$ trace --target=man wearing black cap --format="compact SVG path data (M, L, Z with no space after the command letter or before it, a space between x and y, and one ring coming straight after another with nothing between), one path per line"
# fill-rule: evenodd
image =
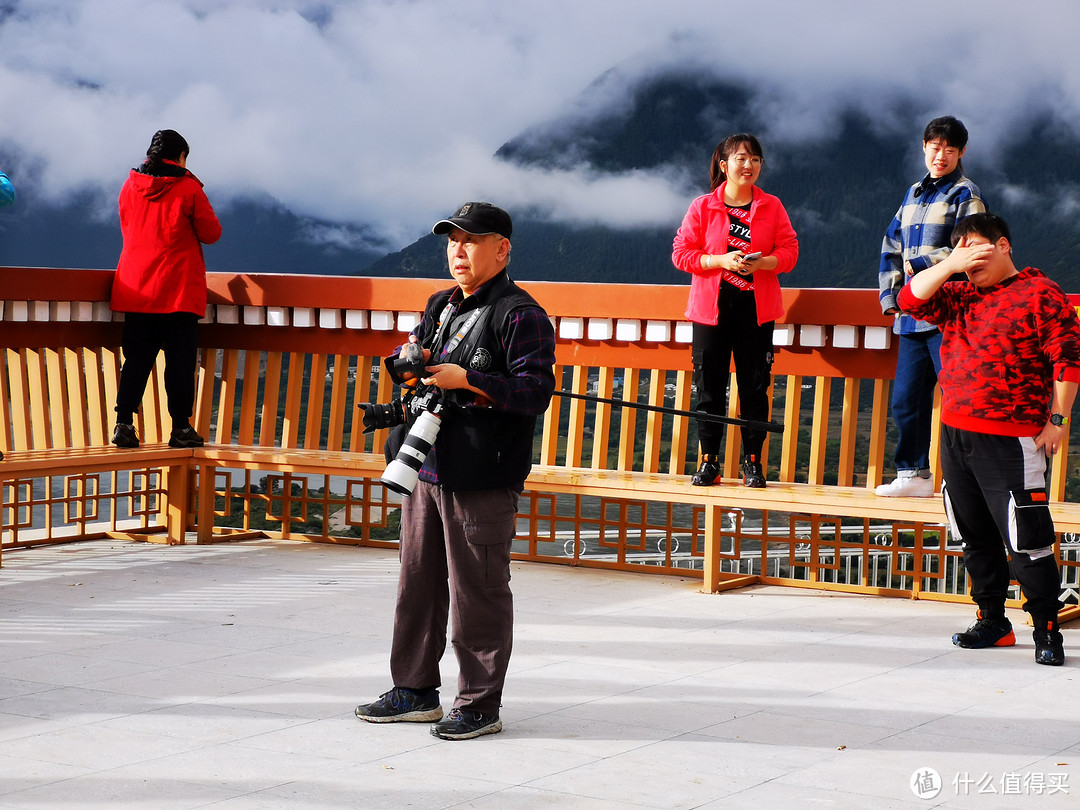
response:
M402 500L399 583L391 657L393 688L373 702L356 707L356 716L370 722L435 722L430 733L444 739L467 739L502 730L499 710L513 636L513 602L509 585L511 542L515 534L517 501L531 466L536 417L546 410L554 389L555 338L551 322L543 308L507 276L512 222L507 212L486 202L469 202L433 227L433 233L447 235L448 269L458 286L433 295L408 342L420 344L427 366L421 384L439 389L443 403L442 426L420 470L416 489ZM458 692L451 710L444 719L439 697L439 662L445 649L448 614L452 623L451 638L459 665ZM406 355L404 347L385 364L397 383L407 381L393 372L390 361Z

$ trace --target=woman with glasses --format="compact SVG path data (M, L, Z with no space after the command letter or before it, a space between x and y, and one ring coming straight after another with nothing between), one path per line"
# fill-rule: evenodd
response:
M798 258L798 239L780 199L756 187L763 163L762 147L755 136L742 133L730 136L715 148L710 164L710 193L693 200L675 237L672 258L674 265L692 276L686 316L693 324L692 352L698 409L711 414L725 415L730 363L734 359L740 406L740 419L768 422L774 321L784 313L778 275L792 270ZM724 429L720 424L702 421L698 423L702 462L691 483L697 486L711 486L722 472L720 450ZM766 431L744 427L742 431L743 462L741 471L746 487L765 487L761 456Z

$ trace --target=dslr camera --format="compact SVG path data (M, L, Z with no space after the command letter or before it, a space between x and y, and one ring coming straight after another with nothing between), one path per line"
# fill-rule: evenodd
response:
M358 405L363 413L364 434L380 429L392 428L410 421L407 411L412 409L414 413L419 413L415 408L424 408L424 403L418 403L414 406L412 400L413 396L419 396L427 389L418 383L425 370L423 350L419 344L411 343L405 345L405 356L394 359L388 363L396 377L409 380L408 384L414 386L413 393L405 395L405 400L397 398L388 403L362 403Z
M439 388L416 383L415 389L388 403L362 403L364 434L379 429L408 425L408 431L401 446L384 471L379 482L398 494L407 495L412 494L418 479L418 474L439 433L444 405ZM393 371L400 376L410 374L418 380L422 376L425 365L421 347L417 344L407 344L405 357L396 359L392 363Z

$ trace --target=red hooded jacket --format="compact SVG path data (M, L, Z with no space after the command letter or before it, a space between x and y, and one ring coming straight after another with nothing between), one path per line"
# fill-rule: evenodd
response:
M202 183L190 172L177 176L152 176L133 169L119 195L119 211L123 241L123 246L112 288L111 306L114 311L146 313L190 312L203 317L206 311L207 294L202 244L212 244L220 238L221 226L204 192ZM178 164L164 161L179 170Z

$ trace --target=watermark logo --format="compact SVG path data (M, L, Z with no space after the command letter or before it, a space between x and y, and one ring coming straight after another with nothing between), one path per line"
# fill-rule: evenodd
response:
M939 796L947 784L951 784L953 796L990 795L1013 796L1038 796L1070 793L1069 774L1065 772L1008 772L998 776L985 772L981 774L966 772L957 772L949 783L945 783L934 768L922 767L913 772L908 784L915 796L923 800L931 800Z
M912 776L909 784L914 795L920 799L929 800L938 796L942 789L942 779L936 770L927 767L917 769Z

